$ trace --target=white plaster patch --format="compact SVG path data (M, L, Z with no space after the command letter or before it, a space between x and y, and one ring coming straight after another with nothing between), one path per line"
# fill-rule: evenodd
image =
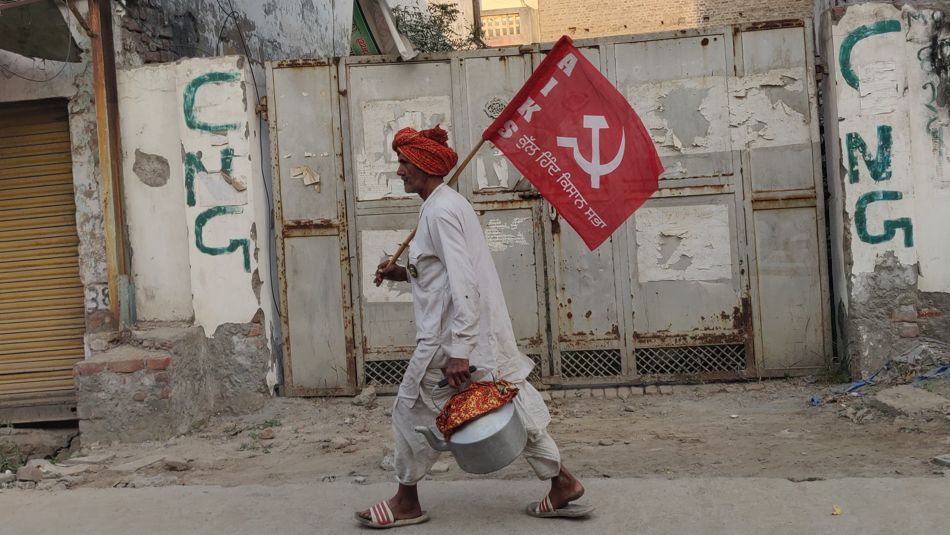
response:
M276 387L278 383L278 379L276 365L276 361L272 361L265 376L265 381L268 388L269 395L276 396Z
M243 186L244 190L239 191L233 184L228 182L220 173L211 173L207 174L199 173L195 180L195 186L198 205L204 207L210 207L226 205L244 205L248 204L248 197L246 191L246 185Z
M410 231L406 230L365 230L360 232L361 276L363 297L367 302L382 303L398 302L403 303L412 303L412 297L409 284L405 282L384 281L381 286L376 287L373 281L377 267L383 260L388 258L395 253L401 243ZM399 261L400 265L405 265L405 255Z
M684 164L680 161L676 161L671 165L667 166L659 178L664 179L672 179L683 178L687 176L688 171Z
M484 232L489 248L492 252L503 252L514 246L528 246L529 244L525 236L525 232L531 232L530 225L525 225L525 223L531 221L526 217L516 217L507 222L497 218L491 218L484 226Z
M804 99L805 89L802 69L775 69L768 72L741 77L730 77L728 82L730 98L729 107L729 122L733 147L737 149L770 147L799 144L810 140L809 121L806 115L794 109L781 98L769 97L768 88L785 90L790 98L798 94Z
M306 186L314 186L315 191L320 192L321 187L320 184L321 178L318 172L309 166L304 165L304 166L295 167L291 169L291 177L302 180L303 184Z
M732 255L729 208L722 205L692 205L686 206L652 207L641 208L635 213L637 253L638 279L640 283L659 281L716 281L732 279Z
M406 198L412 196L404 192L402 182L396 174L398 163L396 155L391 148L393 137L398 130L405 127L411 127L417 129L430 128L439 123L442 128L451 133L451 100L449 96L434 96L397 100L382 100L366 102L361 107L361 118L363 133L362 151L356 155L357 193L359 200L371 200L387 198Z
M631 85L622 88L622 92L635 110L650 133L660 156L730 151L727 115L725 77L705 77L662 81ZM705 96L696 111L710 124L705 136L699 136L686 144L674 134L674 125L670 124L666 116L674 110L665 110L660 102L676 90L691 90L705 92Z
M857 71L861 80L860 89L860 108L863 115L885 114L893 112L896 107L900 91L897 75L897 65L891 61L885 62L876 62L860 66Z
M479 191L495 189L498 190L508 190L511 186L509 178L512 168L503 154L499 149L492 149L492 158L478 157L475 162L476 166L476 180ZM513 171L516 176L518 171ZM487 161L490 165L486 166Z

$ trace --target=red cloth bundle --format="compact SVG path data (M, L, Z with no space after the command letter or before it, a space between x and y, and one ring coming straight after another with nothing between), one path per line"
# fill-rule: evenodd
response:
M513 399L518 393L518 388L514 387L511 382L501 380L493 382L476 382L451 397L442 409L436 420L436 425L447 441L456 430L466 423L500 408Z

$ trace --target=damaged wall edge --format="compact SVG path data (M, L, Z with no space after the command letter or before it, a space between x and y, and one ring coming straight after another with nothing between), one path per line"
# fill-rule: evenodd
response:
M950 203L946 141L950 128L947 103L937 98L950 82L947 70L938 63L950 41L945 4L914 3L847 2L822 13L821 32L822 51L829 73L825 83L825 126L828 183L831 196L829 214L832 227L832 263L835 287L835 313L839 350L855 377L867 377L890 360L928 353L949 356L950 326L945 318L950 304L950 248L941 229L950 224L945 210L938 208Z

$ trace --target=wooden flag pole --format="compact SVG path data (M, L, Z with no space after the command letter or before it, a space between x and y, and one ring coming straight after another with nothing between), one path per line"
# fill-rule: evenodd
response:
M486 141L483 137L469 153L450 178L446 184L451 187L456 183L462 171L465 169L477 152ZM417 228L414 229L400 245L396 252L392 256L386 266L388 268L395 264L399 258L408 247L410 242L414 239Z

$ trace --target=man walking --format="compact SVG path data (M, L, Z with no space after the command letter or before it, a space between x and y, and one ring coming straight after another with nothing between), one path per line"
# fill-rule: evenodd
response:
M401 129L394 137L392 148L398 154L398 172L407 193L416 193L423 199L416 236L410 245L408 266L380 264L373 281L378 287L384 280L409 281L413 296L417 344L401 383L393 409L394 461L398 490L393 497L355 515L360 524L383 529L426 522L429 516L421 509L416 486L439 456L413 427L432 424L447 399L470 381L470 366L477 368L476 374L512 382L520 390L513 402L529 434L523 455L540 479L550 481L550 490L542 500L528 505L527 513L539 517L580 517L589 515L594 507L572 503L584 494L584 487L561 463L558 447L546 430L551 417L538 391L526 379L534 363L518 351L498 275L476 214L466 198L444 184L444 178L457 163L458 156L447 144L447 133L439 127L427 130ZM451 388L439 387L438 382L446 377Z

